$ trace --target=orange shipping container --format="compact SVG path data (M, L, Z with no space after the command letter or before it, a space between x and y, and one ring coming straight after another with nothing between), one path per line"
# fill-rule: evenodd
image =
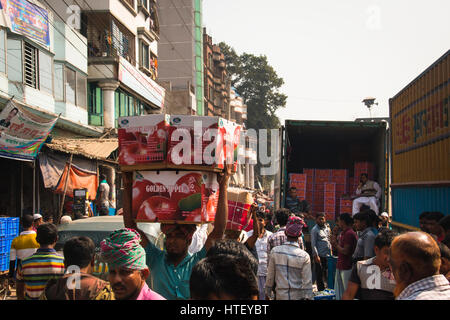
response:
M395 96L389 100L392 125L392 187L404 185L445 184L450 183L450 128L449 124L450 84L450 49L431 66Z

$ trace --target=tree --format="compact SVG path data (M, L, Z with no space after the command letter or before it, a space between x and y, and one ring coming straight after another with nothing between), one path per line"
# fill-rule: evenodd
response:
M275 70L269 65L266 55L256 56L252 54L244 53L239 56L232 47L223 42L218 45L225 57L227 69L231 76L232 85L242 97L247 107L247 116L246 127L257 129L270 129L277 128L281 125L279 119L276 115L276 111L280 108L284 108L286 104L287 96L279 91L285 81L278 76Z
M284 84L284 80L278 76L275 70L269 65L266 55L256 56L252 54L245 53L238 55L233 48L229 46L223 42L218 45L225 57L228 72L230 73L232 85L243 99L247 107L247 112L246 129L273 129L281 127L279 119L276 115L276 111L286 105L287 96L279 91ZM255 176L261 183L265 190L269 190L273 176L260 176L260 164L255 165ZM269 133L268 140L268 152L271 152L271 137Z

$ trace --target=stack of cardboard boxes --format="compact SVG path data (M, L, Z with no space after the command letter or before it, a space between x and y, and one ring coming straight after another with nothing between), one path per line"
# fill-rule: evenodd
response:
M132 208L133 218L137 221L145 222L186 223L206 223L214 220L218 202L219 186L216 173L222 171L224 167L225 158L233 160L236 169L241 127L234 123L218 117L177 116L173 115L158 114L133 117L125 117L119 118L119 162L122 172L133 172L133 185L132 190L125 190L132 193Z
M296 186L299 200L305 199L311 206L312 213L323 212L326 214L328 220L334 220L339 214L346 213L352 213L352 201L349 196L354 194L359 182L359 178L362 173L367 173L370 179L374 179L375 173L374 164L370 162L355 162L354 167L354 174L351 178L348 169L319 169L303 168L303 174L291 173L289 176L289 186ZM305 191L300 187L306 185ZM303 198L303 193L306 196Z

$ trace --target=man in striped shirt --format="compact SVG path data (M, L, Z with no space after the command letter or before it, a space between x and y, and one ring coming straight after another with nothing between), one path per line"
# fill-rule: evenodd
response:
M63 276L65 271L64 264L64 258L55 252L54 247L57 240L57 229L55 225L48 223L38 226L36 240L40 244L40 248L31 256L24 259L19 267L17 274L17 296L18 300L38 300L45 287L48 280L53 279L57 279Z

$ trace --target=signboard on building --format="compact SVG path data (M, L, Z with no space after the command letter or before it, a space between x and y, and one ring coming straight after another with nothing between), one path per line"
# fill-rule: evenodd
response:
M13 32L21 34L43 45L50 46L49 18L47 10L31 3L25 0L1 0L1 6L7 19L8 26L11 30Z
M36 157L41 147L57 121L57 117L50 121L34 115L29 114L10 101L0 114L0 157L28 161L33 161Z
M147 100L149 101L159 108L163 108L164 104L165 93L165 89L157 84L157 83L150 78L146 76L132 65L128 61L120 56L119 65L118 79L125 85Z

